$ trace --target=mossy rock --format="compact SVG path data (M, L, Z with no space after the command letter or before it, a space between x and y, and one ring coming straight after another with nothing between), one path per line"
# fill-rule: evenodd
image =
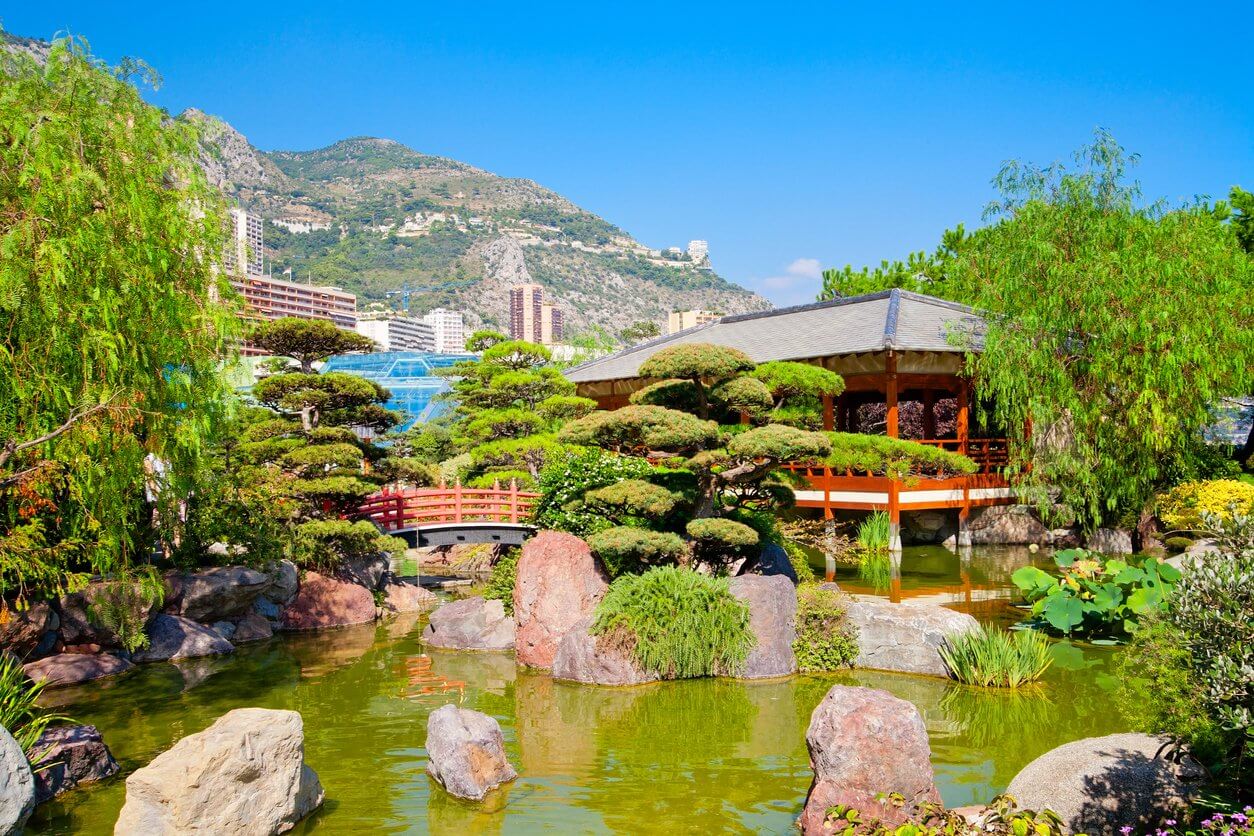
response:
M1178 553L1186 551L1194 545L1194 540L1187 537L1177 536L1167 538L1163 543L1168 552L1174 553Z

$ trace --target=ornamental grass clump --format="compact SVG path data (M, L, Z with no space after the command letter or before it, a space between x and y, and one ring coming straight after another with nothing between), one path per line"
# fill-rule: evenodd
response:
M711 577L678 567L657 567L639 575L627 574L615 579L597 609L591 632L613 643L633 657L641 668L665 679L674 679L733 674L740 670L756 641L750 629L748 606L730 594L728 579Z
M952 677L965 684L1004 688L1016 688L1039 679L1052 662L1047 637L1034 631L1025 630L1013 632L994 629L988 630L982 628L949 639L938 650Z
M858 542L865 550L885 550L889 547L890 531L890 519L888 513L881 511L875 511L858 524L857 537Z
M6 654L0 657L0 724L9 731L30 760L32 767L38 768L49 752L35 753L33 749L44 731L53 723L72 722L70 718L47 712L36 704L45 686L45 682L35 682L28 678L21 664L16 658Z

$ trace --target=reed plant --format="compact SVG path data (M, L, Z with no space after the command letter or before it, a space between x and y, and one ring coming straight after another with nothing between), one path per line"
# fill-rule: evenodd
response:
M6 654L0 656L0 725L7 729L25 753L33 768L38 769L48 754L32 751L43 733L50 725L63 722L73 722L67 717L48 712L36 704L46 683L33 681L28 677L17 659Z
M890 529L890 521L888 513L883 511L874 511L858 524L857 539L862 548L873 550L885 550L889 547Z
M1052 662L1048 639L1042 634L1028 630L1011 632L997 629L988 630L981 628L950 639L939 648L940 655L953 677L964 684L1004 688L1016 688L1039 679Z

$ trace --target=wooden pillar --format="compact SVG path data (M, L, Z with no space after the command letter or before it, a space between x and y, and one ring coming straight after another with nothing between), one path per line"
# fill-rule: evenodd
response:
M823 429L826 431L831 431L835 429L834 410L833 397L829 394L822 395L823 423Z
M957 428L957 438L959 442L959 452L966 455L969 448L969 407L970 387L969 380L964 377L960 379L960 387L958 395Z
M898 399L897 376L897 358L894 351L889 350L886 357L885 373L886 377L886 403L887 407L886 424L886 433L889 438L899 438L898 425Z
M888 501L888 512L890 523L889 542L888 547L891 552L900 552L902 548L901 533L900 484L895 478L889 482Z
M935 414L935 391L929 388L924 390L923 395L923 437L926 439L933 439L936 437Z

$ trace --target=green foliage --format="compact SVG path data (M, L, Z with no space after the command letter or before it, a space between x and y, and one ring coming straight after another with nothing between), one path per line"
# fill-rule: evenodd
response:
M817 575L809 561L805 551L798 543L785 539L781 544L788 556L791 565L800 583L816 580Z
M1230 217L1236 238L1241 247L1248 253L1254 253L1254 193L1245 190L1238 186L1233 186L1229 195L1229 203L1232 211Z
M1041 810L1019 809L1014 798L1003 794L993 799L991 803L976 813L980 826L971 825L963 813L956 810L947 810L939 803L928 801L919 804L916 811L904 822L891 826L874 816L864 820L862 811L847 805L836 805L825 810L824 831L839 836L963 836L989 833L995 836L1064 836L1068 831L1060 816L1048 809ZM888 793L880 802L890 808L897 808L887 817L896 822L902 818L898 812L908 801L899 793Z
M756 643L749 625L749 607L730 594L727 579L713 578L679 567L656 567L642 574L623 574L614 581L597 608L591 631L603 641L610 641L631 654L642 668L664 679L686 678L737 673Z
M771 392L763 382L752 377L743 376L726 380L711 391L711 398L731 414L742 413L752 417L763 417L772 409L774 404Z
M890 538L890 519L887 512L877 511L871 513L859 523L857 530L857 541L864 549L879 551L887 550Z
M228 390L219 370L232 353L239 326L228 306L212 303L213 293L234 303L233 291L211 263L224 244L225 205L198 165L198 130L146 104L130 79L151 83L156 75L134 60L111 69L89 54L83 42L63 38L53 43L43 67L21 50L4 50L0 57L0 293L0 545L0 591L11 598L56 596L78 585L89 575L121 573L151 552L153 538L144 506L145 458L150 453L168 465L160 481L166 496L183 493ZM163 541L175 540L176 515L157 518Z
M551 352L543 346L537 344L519 340L512 340L492 345L483 352L481 362L487 365L517 371L536 369L545 365L551 361Z
M35 682L28 678L20 661L12 655L7 653L0 656L0 725L12 735L27 757L33 768L38 769L50 753L35 751L35 745L46 729L53 724L75 722L68 717L51 713L39 705L39 699L45 687L45 681Z
M373 340L361 334L341 329L329 320L285 317L280 319L259 324L249 333L249 340L259 348L272 355L290 358L300 364L300 372L313 373L314 363L324 361L332 356L356 352L368 352L376 348Z
M643 455L651 451L664 451L674 454L699 450L717 441L718 428L713 422L700 419L687 413L656 406L631 405L614 411L598 411L568 424L559 432L558 437L563 443L587 446L597 446L620 453Z
M610 521L583 501L587 492L614 484L623 479L640 479L653 475L654 469L643 459L616 455L592 448L588 449L569 449L550 458L539 476L538 483L541 496L536 505L533 517L538 527L569 532L583 537L610 526Z
M627 479L605 487L589 491L584 496L585 501L621 522L634 518L650 521L659 522L671 514L682 500L681 496L661 486L639 479Z
M509 341L509 337L503 333L493 330L481 329L474 332L466 340L465 347L467 351L475 353L483 352L496 345Z
M821 672L838 670L852 665L858 654L856 627L848 621L841 594L835 588L826 588L816 583L802 583L797 589L796 637L792 645L800 672Z
M1234 515L1254 515L1254 485L1232 479L1218 479L1204 482L1189 482L1178 485L1158 498L1158 513L1163 522L1173 530L1199 531L1205 527L1204 516L1209 515L1231 520Z
M385 430L398 423L399 418L392 413L390 418L379 416L366 410L371 406L381 404L391 398L389 391L373 381L343 372L329 372L325 374L310 374L298 372L272 376L258 381L252 389L252 395L261 404L280 413L300 415L307 430L316 427L324 416L330 423L341 425L367 424L375 426L382 421L385 425L377 428Z
M735 436L727 444L727 451L738 458L760 461L767 460L779 463L786 462L805 462L823 458L831 454L832 446L824 434L811 432L780 424L771 424L751 429Z
M381 535L373 523L363 520L355 522L332 519L307 521L296 527L292 555L293 559L299 566L319 571L333 571L346 561L361 560L383 553L395 556L402 556L407 548L405 542L399 538Z
M1049 643L1045 636L1033 630L1008 631L982 628L949 638L938 650L951 676L964 684L1004 688L1016 688L1039 679L1052 662Z
M686 527L686 532L691 539L694 559L721 572L735 560L752 556L757 550L760 540L758 532L746 524L729 519L719 518L701 518L690 521Z
M513 597L517 576L517 564L522 550L515 548L510 548L502 553L493 565L491 573L482 593L483 597L488 600L501 600L507 616L514 617L514 601Z
M1181 573L1175 568L1152 557L1125 560L1113 559L1103 561L1100 555L1081 549L1057 551L1053 557L1060 573L1057 578L1034 566L1022 567L1012 575L1012 580L1032 606L1032 614L1060 633L1094 633L1104 635L1132 634L1136 631L1139 619L1159 611Z
M162 577L150 567L145 571L136 572L133 580L121 580L109 582L93 588L88 598L86 610L89 621L116 634L122 647L130 653L149 646L149 638L145 631L147 615L154 608L159 608L164 599L165 590Z
M637 321L621 331L619 336L630 346L660 336L662 328L654 321Z
M870 435L828 432L832 451L825 462L832 470L888 476L906 481L919 476L943 477L974 473L979 469L969 458L937 447L906 440Z
M513 407L502 409L487 409L465 421L460 428L460 440L463 445L468 446L494 440L520 438L542 432L546 429L548 422L540 415L524 408Z
M754 369L755 365L751 359L740 350L719 345L702 343L691 343L669 347L655 353L639 367L639 376L648 379L664 379L677 378L705 382L722 380Z
M620 526L599 531L591 535L587 541L591 549L603 563L609 575L614 578L625 573L638 573L652 567L680 563L687 554L687 548L682 539L673 533L652 531L638 528Z
M843 378L836 373L817 365L786 361L773 361L759 364L751 375L765 384L771 395L776 409L793 400L800 398L817 398L825 395L833 397L840 395L846 387Z
M488 472L472 478L465 482L465 486L471 488L488 489L493 488L508 489L513 482L519 490L533 490L536 486L536 480L529 471L517 469Z
M596 409L596 402L592 399L568 395L552 395L537 403L536 409L540 416L550 422L562 423L582 417L590 413Z
M543 434L487 442L473 448L469 455L473 472L488 475L499 472L526 471L534 480L552 456L560 454L563 448L551 435Z
M696 385L688 380L671 379L655 382L632 393L629 399L631 404L659 406L686 412L695 412L699 406Z

